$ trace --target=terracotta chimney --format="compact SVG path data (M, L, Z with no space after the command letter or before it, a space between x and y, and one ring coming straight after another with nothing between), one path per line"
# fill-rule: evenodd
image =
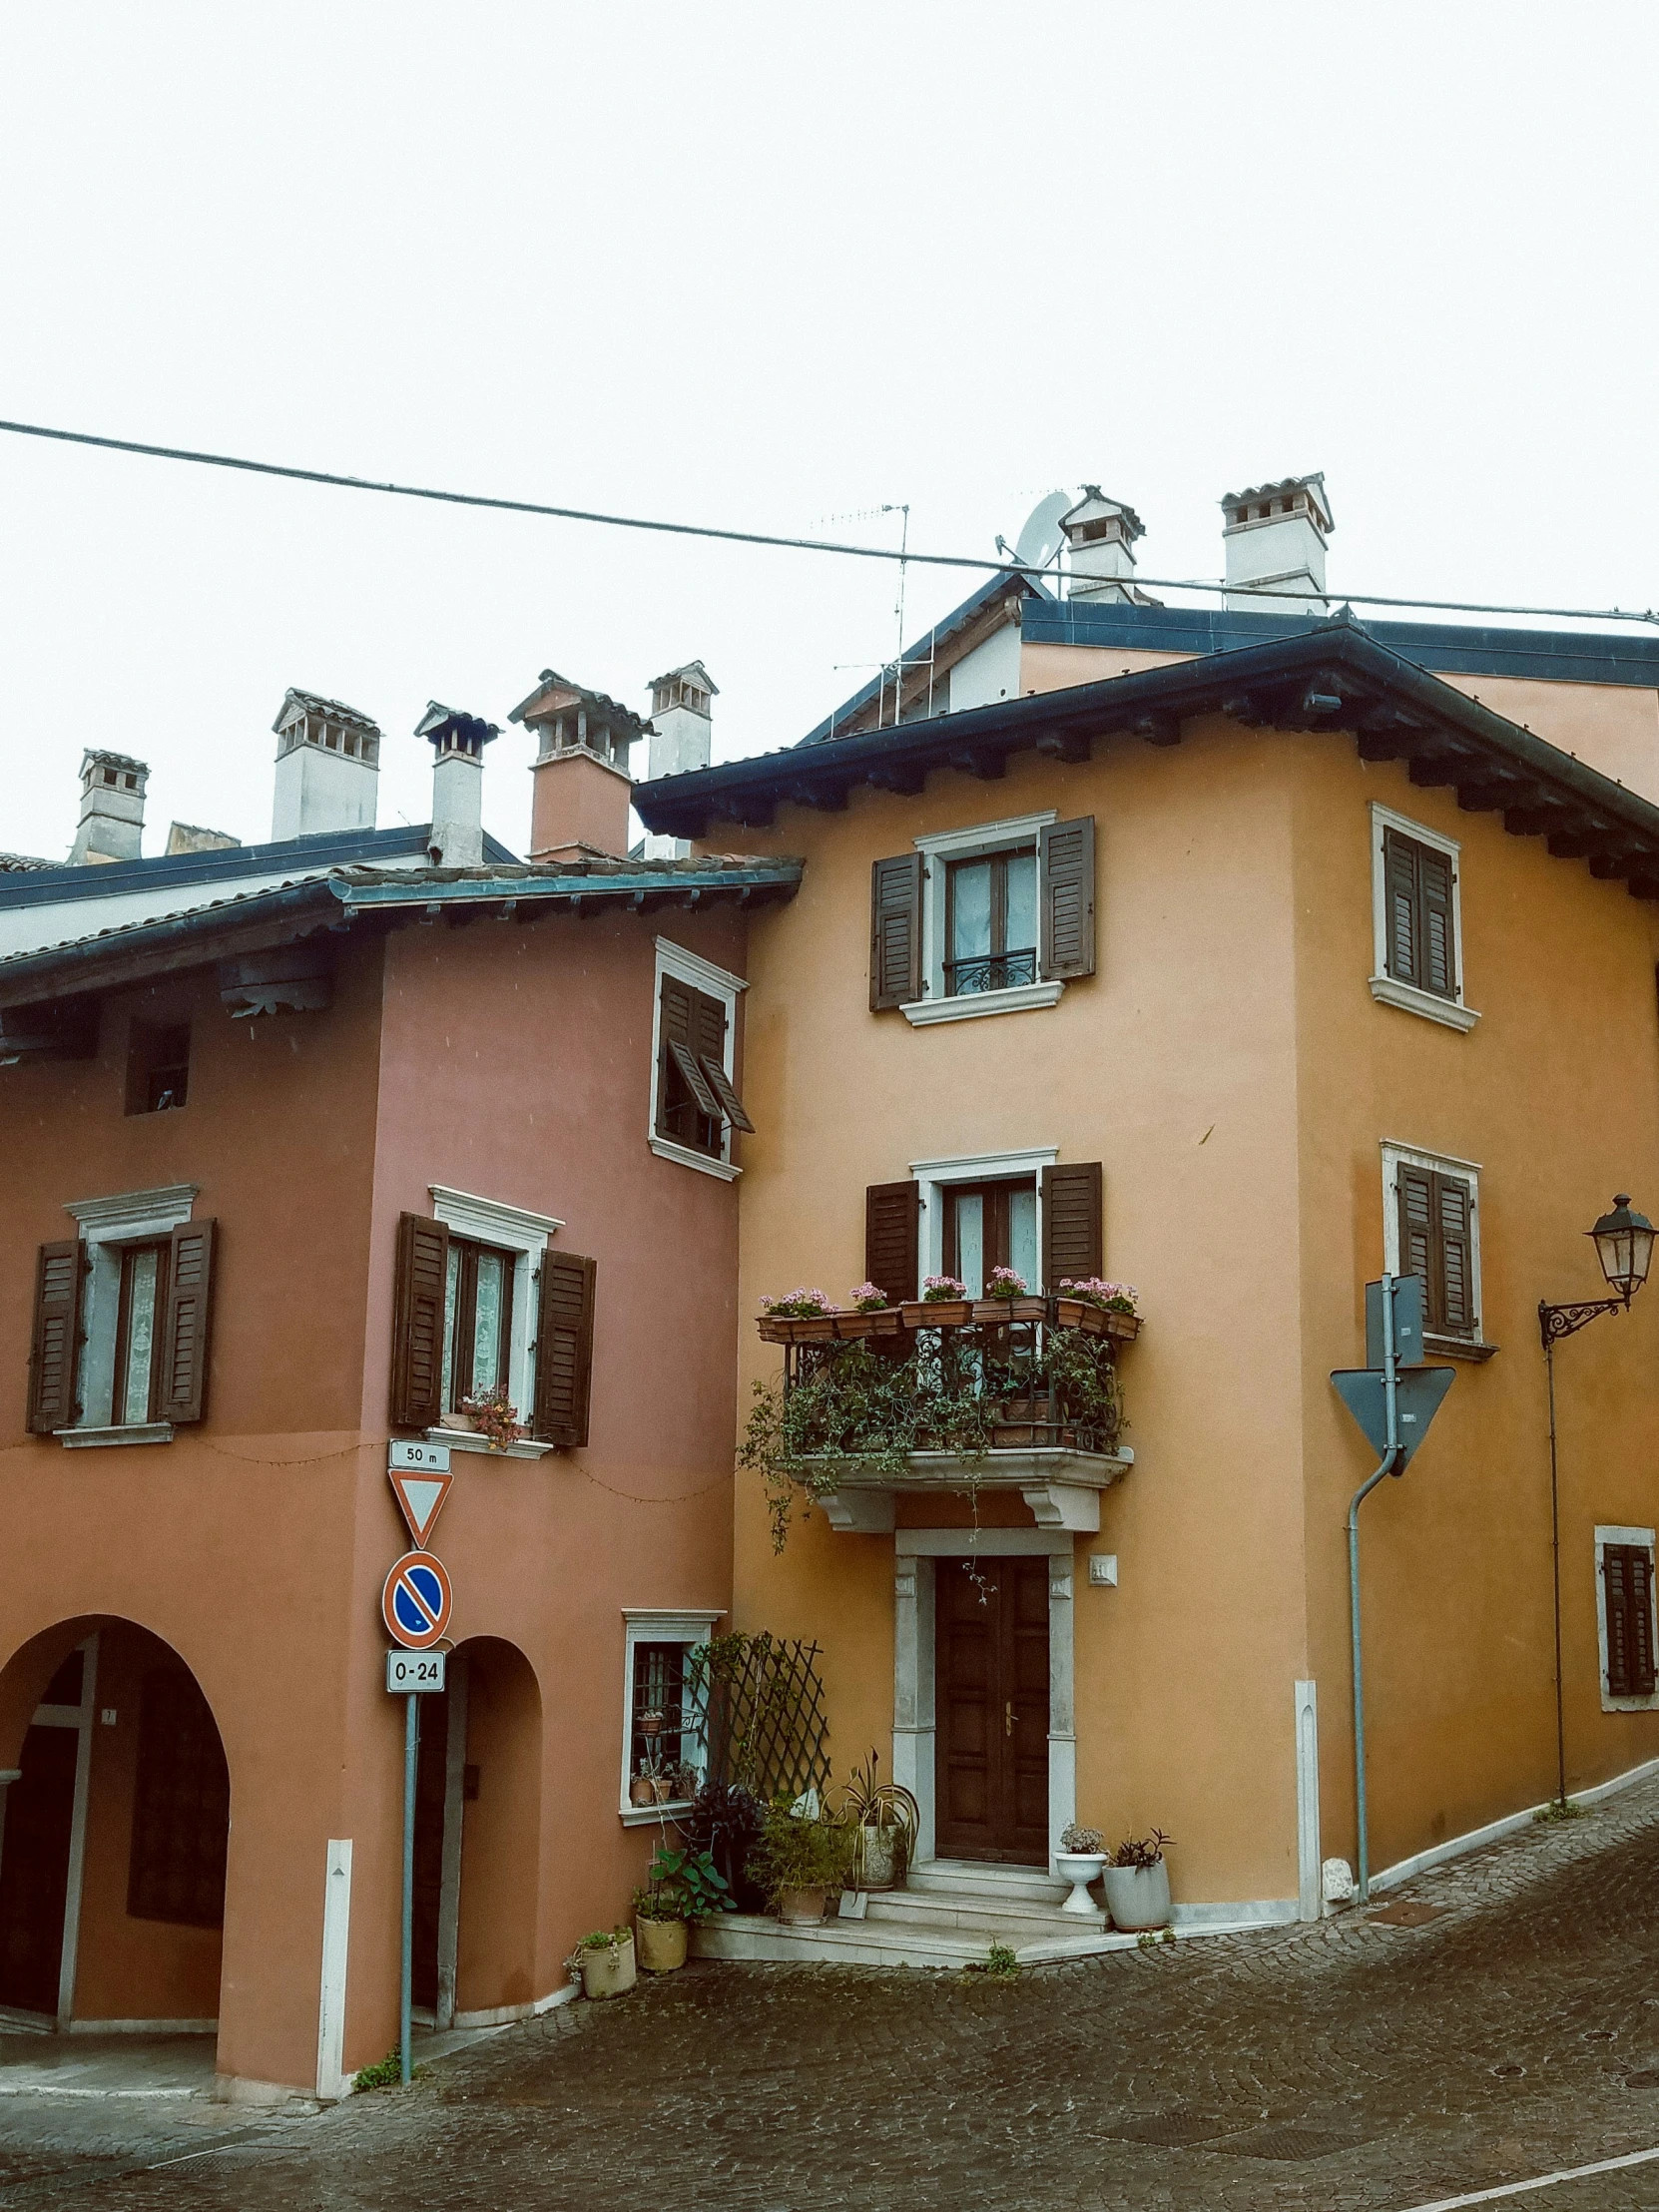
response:
M632 782L627 760L632 742L650 733L650 725L608 696L589 691L546 669L536 690L513 711L509 719L537 732L539 753L532 765L533 793L529 857L533 860L626 856L629 848L629 811Z

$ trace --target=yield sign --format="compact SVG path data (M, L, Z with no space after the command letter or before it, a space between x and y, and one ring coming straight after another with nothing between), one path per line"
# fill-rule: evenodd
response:
M432 1529L446 1499L453 1477L447 1473L389 1471L388 1476L399 1506L416 1547L424 1549Z
M1395 1471L1400 1473L1422 1440L1456 1374L1452 1368L1417 1368L1398 1372L1396 1404L1400 1455ZM1331 1381L1380 1456L1387 1447L1384 1376L1380 1370L1333 1371Z

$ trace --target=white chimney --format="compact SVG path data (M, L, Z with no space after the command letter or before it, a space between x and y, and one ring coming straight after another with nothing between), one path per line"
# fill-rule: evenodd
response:
M648 753L648 774L651 780L707 768L712 760L712 699L719 691L699 660L652 680L652 714ZM652 858L684 858L690 853L689 841L652 833L645 838L645 856Z
M449 867L480 866L483 860L481 790L484 747L500 735L497 727L432 701L414 734L427 739L434 747L432 816L429 836L429 855L433 864Z
M70 864L87 864L140 858L148 764L108 751L85 751L81 768L82 794L78 830L70 854Z
M274 842L319 832L374 828L376 817L380 731L374 723L345 705L290 687L272 729L278 736L272 833Z
M1321 472L1227 494L1223 498L1227 596L1224 603L1229 609L1257 605L1282 614L1323 616L1326 612L1326 549L1335 525Z
M1141 599L1131 583L1136 562L1132 546L1146 531L1134 509L1105 495L1097 485L1083 485L1081 498L1058 522L1070 550L1070 598L1135 603Z

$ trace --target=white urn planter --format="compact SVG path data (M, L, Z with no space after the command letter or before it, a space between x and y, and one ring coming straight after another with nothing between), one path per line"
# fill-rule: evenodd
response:
M1161 1860L1151 1867L1104 1867L1103 1878L1107 1908L1115 1928L1125 1932L1160 1930L1170 1924L1171 1902L1167 1864Z
M1075 1854L1062 1852L1055 1855L1055 1868L1060 1877L1073 1885L1071 1891L1060 1908L1066 1913L1094 1915L1098 1910L1089 1892L1089 1885L1100 1878L1105 1867L1105 1855L1101 1853Z

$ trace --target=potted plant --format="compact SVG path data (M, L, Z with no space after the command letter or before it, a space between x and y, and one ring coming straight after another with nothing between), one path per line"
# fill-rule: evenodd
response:
M1092 1915L1096 1909L1089 1892L1089 1885L1101 1877L1105 1864L1102 1831L1074 1823L1064 1829L1055 1863L1058 1874L1074 1886L1060 1909L1067 1912Z
M912 1857L920 1817L915 1799L903 1786L874 1780L880 1757L873 1747L863 1767L853 1769L838 1812L849 1840L846 1882L856 1891L890 1890L902 1883Z
M504 1451L528 1432L518 1419L515 1406L499 1383L489 1390L462 1398L462 1407L476 1431L484 1435L492 1451Z
M769 1807L751 1864L771 1904L785 1922L816 1923L824 1919L830 1892L840 1889L847 1856L845 1830L816 1813L797 1813L788 1799L780 1798Z
M1123 1931L1158 1930L1169 1925L1172 1911L1168 1873L1163 1854L1174 1840L1155 1828L1146 1839L1127 1839L1117 1847L1103 1873L1107 1906L1114 1926Z
M999 1266L992 1270L985 1297L973 1305L973 1320L980 1326L1002 1327L1011 1322L1041 1322L1046 1318L1047 1302L1045 1298L1031 1296L1026 1281L1011 1268Z
M848 1309L839 1310L834 1317L834 1335L838 1342L899 1334L904 1326L899 1308L888 1306L885 1295L878 1286L865 1282L853 1288L848 1295Z
M1081 1328L1086 1334L1133 1341L1141 1327L1137 1291L1131 1285L1094 1278L1061 1280L1054 1308L1057 1326Z
M633 1989L636 1980L634 1938L629 1929L620 1928L596 1931L582 1937L567 1965L580 1974L584 1995L592 2001L614 1997Z
M964 1327L972 1321L973 1304L963 1283L954 1277L940 1275L924 1277L921 1301L905 1301L900 1308L904 1327L910 1330Z
M645 1887L634 1892L639 1966L653 1972L674 1971L686 1962L689 1925L715 1912L733 1909L729 1886L706 1852L672 1851L660 1843Z
M763 1296L758 1327L763 1340L783 1344L832 1341L835 1334L836 1309L822 1290L799 1287L777 1298Z

